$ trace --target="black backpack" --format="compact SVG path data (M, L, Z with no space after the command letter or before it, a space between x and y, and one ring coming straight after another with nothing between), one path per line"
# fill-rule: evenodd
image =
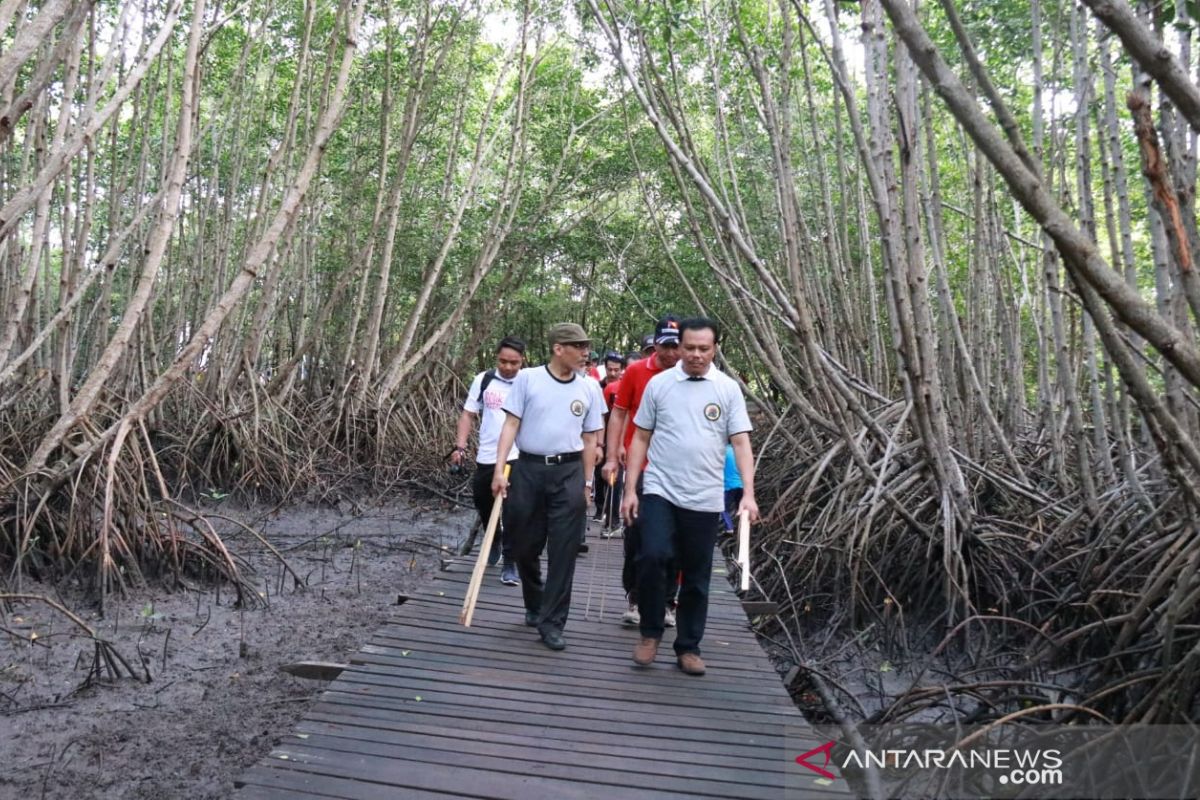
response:
M489 369L483 373L479 394L476 401L481 404L483 403L484 392L492 380L496 377L496 373L495 369Z

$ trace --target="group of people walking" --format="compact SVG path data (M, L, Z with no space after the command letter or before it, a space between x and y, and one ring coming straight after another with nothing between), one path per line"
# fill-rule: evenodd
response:
M677 626L674 647L677 666L687 674L700 675L707 671L699 650L706 624L713 551L724 513L744 513L757 520L749 417L740 385L713 365L720 346L720 326L710 319L663 317L639 353L607 352L601 361L584 329L576 323L558 323L549 330L550 359L545 365L525 366L525 342L508 336L496 346L496 366L474 377L465 400L452 459L462 462L476 417L479 421L479 443L472 486L476 508L486 520L497 497L504 497L499 553L502 582L521 585L527 626L535 627L546 648L563 650L576 560L584 545L589 499L608 530L615 526L614 511L624 522L623 586L630 604L622 620L641 629L631 657L641 667L654 663L666 627ZM727 454L741 483L735 509L726 508ZM542 576L540 555L547 553L546 575Z

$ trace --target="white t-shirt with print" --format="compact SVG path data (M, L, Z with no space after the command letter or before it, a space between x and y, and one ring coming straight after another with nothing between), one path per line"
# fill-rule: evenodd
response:
M522 419L516 441L525 452L540 455L554 455L581 451L583 446L581 433L600 431L603 427L604 402L597 382L573 373L570 379L563 381L551 374L547 366L523 368L517 377L512 390L504 404L504 410Z
M725 448L731 436L751 431L752 427L740 385L712 365L704 376L692 377L686 374L681 360L677 365L654 376L647 385L634 421L637 427L652 431L644 480L644 493L659 495L679 507L696 511L722 511L724 507L724 476Z
M480 401L480 391L485 372L481 372L475 376L470 386L463 406L465 410L480 416L479 445L476 461L480 464L494 464L496 460L498 440L506 417L503 406L513 385L513 381L503 378L497 371L489 383ZM516 459L520 453L515 443L509 454L509 460Z

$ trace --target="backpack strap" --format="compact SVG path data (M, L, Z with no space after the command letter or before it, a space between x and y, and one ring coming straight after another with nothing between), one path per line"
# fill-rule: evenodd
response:
M496 373L495 369L489 369L483 373L477 402L482 404L484 393L491 381L496 377Z

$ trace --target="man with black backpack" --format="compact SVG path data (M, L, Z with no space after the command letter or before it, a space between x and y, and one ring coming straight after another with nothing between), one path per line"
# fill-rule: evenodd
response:
M461 464L466 454L467 443L476 417L480 418L478 451L476 457L477 464L472 483L473 502L485 525L491 514L494 501L491 485L496 458L497 443L506 417L502 407L517 376L524 363L525 341L509 335L500 341L496 350L496 367L476 375L470 386L457 424L456 446L450 457L454 464ZM500 536L496 537L488 563L494 566L503 552L502 584L516 586L520 583L512 553L511 532L502 518ZM508 456L510 466L515 469L519 453L515 445Z

